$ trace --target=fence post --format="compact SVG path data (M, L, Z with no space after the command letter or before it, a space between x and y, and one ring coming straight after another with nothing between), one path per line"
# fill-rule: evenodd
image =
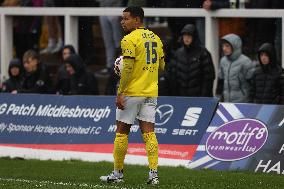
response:
M1 79L3 79L3 77L8 78L8 69L9 61L12 59L13 55L13 18L12 16L8 16L4 14L2 14L1 17L1 23L0 30L1 36L0 34L1 40L1 46L0 44L1 50L1 54L0 52L1 58Z
M77 53L78 51L78 18L77 16L65 15L64 18L65 18L64 31L65 40L65 44L69 44L73 45Z
M219 30L218 19L213 17L209 15L208 14L205 18L205 45L209 52L211 53L216 75L213 90L213 94L215 95L216 88L217 82L217 77L219 61Z

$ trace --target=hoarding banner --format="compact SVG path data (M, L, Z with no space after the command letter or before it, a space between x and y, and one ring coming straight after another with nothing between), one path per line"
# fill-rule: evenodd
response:
M220 103L216 112L206 132L201 141L193 160L189 162L188 167L194 169L209 168L219 170L248 170L258 172L272 172L282 174L283 170L280 165L284 163L284 140L283 136L284 130L284 106L274 105L241 104L225 103Z
M116 129L115 120L115 97L111 96L67 96L47 95L25 94L11 95L13 94L0 94L0 145L3 146L27 148L83 152L105 153L112 154L114 137ZM155 131L159 142L159 157L172 159L191 160L196 152L197 147L205 132L211 120L218 102L213 98L196 98L174 97L159 97L158 100ZM129 136L129 145L128 154L135 155L146 156L144 145L139 127L136 122L131 128L131 132Z

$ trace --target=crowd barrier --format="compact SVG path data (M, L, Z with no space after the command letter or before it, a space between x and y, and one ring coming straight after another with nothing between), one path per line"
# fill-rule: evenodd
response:
M159 165L177 166L181 165L193 169L238 170L248 170L256 172L261 172L282 174L281 164L283 164L284 140L282 136L284 132L284 106L274 105L241 104L227 103L218 103L217 98L165 97L159 97L156 116L156 125L155 130L159 143ZM0 156L58 160L69 159L78 159L86 161L113 161L112 152L116 128L115 121L115 96L75 96L41 95L21 94L17 95L7 94L0 94ZM134 164L147 164L147 158L138 124L136 122L131 128L128 152L125 163Z

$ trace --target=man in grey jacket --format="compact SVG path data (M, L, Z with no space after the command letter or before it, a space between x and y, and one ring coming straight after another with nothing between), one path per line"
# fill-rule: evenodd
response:
M224 56L221 58L218 75L218 80L217 93L216 91L217 96L220 96L222 101L226 102L245 103L249 101L249 93L250 85L249 80L252 78L255 66L255 64L246 56L242 52L242 42L239 36L233 34L229 34L224 36L221 40L222 44L222 48Z

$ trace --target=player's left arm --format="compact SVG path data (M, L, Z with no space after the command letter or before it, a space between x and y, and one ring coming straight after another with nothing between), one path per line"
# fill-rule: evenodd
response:
M127 87L129 82L130 82L130 77L132 73L134 65L135 57L135 46L132 40L128 39L129 38L125 38L121 41L121 45L123 60L123 68L121 73L121 77L118 92L118 94L123 94Z
M123 67L121 75L120 83L119 87L118 94L123 94L130 80L130 76L133 70L134 65L134 61L135 59L131 57L125 56L123 58Z

